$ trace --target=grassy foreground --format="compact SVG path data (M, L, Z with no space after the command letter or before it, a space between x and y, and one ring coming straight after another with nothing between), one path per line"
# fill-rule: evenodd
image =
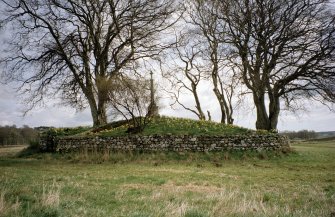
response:
M17 158L8 149L4 150L0 148L0 152L7 152L0 155L0 216L86 216L90 217L115 216L129 216L133 217L156 216L181 216L185 217L220 216L318 216L330 217L335 211L335 141L320 142L295 144L291 146L297 151L286 156L273 156L267 160L265 155L263 160L250 156L231 156L231 154L191 154L187 155L167 154L159 154L131 155L127 159L125 154L105 155L98 157L106 161L96 161L91 157L80 154L73 156L62 156L45 154L27 158Z

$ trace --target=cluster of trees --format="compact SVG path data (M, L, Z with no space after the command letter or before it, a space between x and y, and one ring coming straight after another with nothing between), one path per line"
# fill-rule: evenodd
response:
M302 139L304 140L315 139L319 136L318 135L315 131L304 130L300 130L302 131L285 131L280 134L282 134L286 136L290 139Z
M37 141L38 137L38 131L26 125L25 124L22 128L18 128L14 125L12 126L0 126L0 146L13 145L19 145L28 144L33 141Z
M171 84L172 90L167 91L174 98L174 103L197 115L199 119L210 119L210 113L203 110L198 90L205 80L211 87L220 107L222 123L232 124L234 120L234 112L246 96L252 97L257 116L256 129L273 130L277 128L279 114L282 109L296 109L301 100L312 99L332 105L335 101L335 15L330 4L327 0L298 1L294 0L233 0L219 1L189 0L185 1L171 0L101 0L97 1L83 0L0 0L2 7L0 20L3 27L12 36L2 48L3 57L0 61L5 79L21 81L20 93L30 95L27 99L31 108L41 103L46 96L60 96L64 102L78 109L90 108L94 127L107 123L107 109L113 107L112 111L124 115L130 112L132 116L140 116L144 113L142 108L150 108L150 92L143 81L150 72L159 72ZM194 107L186 106L180 99L181 92L188 92L194 100Z

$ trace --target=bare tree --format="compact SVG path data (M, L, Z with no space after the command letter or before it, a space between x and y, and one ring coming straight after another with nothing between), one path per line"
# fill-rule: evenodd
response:
M97 1L80 0L0 0L5 6L1 12L1 19L5 29L9 29L12 37L8 44L2 47L2 52L7 55L0 62L5 69L5 75L8 80L21 81L20 93L30 94L29 103L31 109L49 95L61 95L64 102L81 109L89 105L94 127L107 123L106 110L106 104L108 100L108 85L113 78L130 70L138 59L156 57L167 44L167 40L158 40L162 35L174 22L177 18L173 15L177 7L174 0L103 0Z
M128 132L133 133L138 133L143 131L145 127L149 122L150 116L149 112L152 101L150 84L149 80L142 78L131 78L123 76L119 76L119 77L113 80L109 89L109 101L115 114L119 114L120 115L131 123L131 125L128 129Z
M219 20L226 25L222 39L232 50L237 56L234 61L240 68L244 84L252 93L254 102L257 112L256 129L276 130L281 106L280 99L285 100L288 107L292 101L303 99L312 98L323 101L335 102L335 58L335 17L333 12L328 9L327 0L313 0L307 1L285 0L239 0L235 1L220 1Z
M219 103L221 112L221 123L233 124L234 120L233 117L234 107L234 97L237 99L235 103L240 101L238 87L240 84L239 68L231 61L231 56L230 51L222 39L222 33L223 35L226 23L220 22L219 15L219 9L220 1L213 1L191 0L186 3L187 11L185 21L193 28L192 32L200 42L202 44L201 51L203 62L207 66L213 86L213 91Z
M200 44L195 40L190 39L195 36L184 32L182 32L176 36L178 42L170 54L172 57L168 64L168 68L163 70L163 77L168 80L173 89L172 91L166 91L171 95L174 102L170 106L178 105L182 107L186 110L191 112L197 116L201 120L205 120L206 117L202 109L199 95L198 91L200 81L204 80L206 75L206 70L202 63ZM195 104L195 108L190 107L181 101L181 94L185 94L183 93L192 94Z

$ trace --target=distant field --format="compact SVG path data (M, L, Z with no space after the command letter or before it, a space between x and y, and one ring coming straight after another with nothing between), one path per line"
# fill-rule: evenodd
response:
M291 145L297 151L286 156L279 155L267 158L268 154L244 155L235 156L227 153L221 154L154 154L134 155L116 154L90 157L85 155L64 156L45 154L22 158L14 157L13 153L20 149L9 150L0 148L0 216L85 216L89 217L114 216L129 216L133 217L156 216L181 216L185 217L218 216L286 216L298 217L319 216L330 217L335 210L335 141L322 141Z
M19 152L23 150L23 149L27 147L28 146L21 145L23 146L0 146L0 157L7 157L14 156Z

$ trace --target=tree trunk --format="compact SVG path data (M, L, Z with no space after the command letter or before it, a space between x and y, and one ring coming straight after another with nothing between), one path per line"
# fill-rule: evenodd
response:
M96 127L107 124L107 120L106 111L105 109L98 109L94 106L92 107L90 107L92 119L93 119L93 127Z
M261 96L259 96L254 93L253 95L254 101L256 108L257 115L256 124L256 129L259 130L271 130L270 120L269 119L266 109L265 102L265 98L263 93Z
M270 98L269 111L270 131L271 130L276 130L277 128L278 121L280 110L280 101L278 96L274 95L274 96Z
M93 127L96 127L107 124L106 105L106 101L101 101L101 99L98 103L98 107L96 101L93 95L91 96L87 97L89 104L93 121Z
M220 106L221 114L221 123L225 124L226 122L226 115L225 104L224 99L223 99L221 94L217 87L217 82L214 81L213 84L214 82L214 88L213 90L218 101Z
M107 124L107 120L106 107L105 103L98 103L101 104L98 108L98 126L105 125Z
M229 124L233 124L234 122L234 120L232 110L233 112L232 108L229 113L227 115L227 123Z
M206 120L206 117L203 111L202 110L200 102L197 91L197 86L193 81L191 85L193 94L195 100L196 106L196 110L197 108L199 120Z
M233 120L232 114L233 116L233 110L231 105L231 101L228 106L228 103L224 95L222 93L222 100L223 98L226 114L227 124L233 124L234 118Z

